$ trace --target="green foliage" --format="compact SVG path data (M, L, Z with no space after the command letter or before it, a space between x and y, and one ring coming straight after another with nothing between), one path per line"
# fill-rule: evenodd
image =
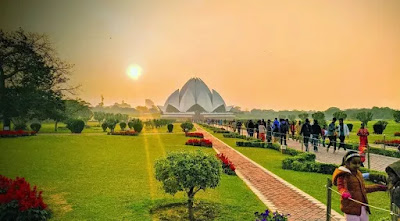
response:
M118 125L120 125L121 130L125 130L125 129L127 125L125 122L122 122Z
M367 112L363 111L365 112L360 112L356 114L356 119L360 121L366 125L364 126L367 126L369 121L371 121L373 116L374 115L370 112Z
M106 131L108 127L108 123L107 122L103 122L101 126L103 130L103 132L107 132Z
M333 112L333 117L337 118L338 119L343 118L345 120L347 118L347 114L343 111L338 111L334 113Z
M132 120L128 122L128 127L132 130L133 129L134 121L132 121Z
M100 123L101 122L105 119L106 115L104 112L96 112L92 113L94 114L94 119Z
M400 123L400 111L393 111L393 116L396 123Z
M173 129L173 124L169 124L167 125L168 131L168 132L172 133Z
M65 114L67 119L80 119L86 122L92 118L93 114L91 110L90 109L90 103L87 102L80 99L76 99L78 100L65 100Z
M35 122L31 124L30 127L31 129L37 133L37 131L38 133L41 127L41 124L37 122Z
M312 117L313 119L318 121L319 125L322 127L326 125L325 114L323 112L319 111L314 113L313 112Z
M108 119L107 119L105 123L106 123L107 127L109 128L111 132L114 132L114 130L118 122L118 120L110 118Z
M72 120L67 120L69 121L65 124L67 124L67 128L73 133L81 133L85 126L85 122L83 120L79 119L70 119Z
M133 122L133 128L136 132L140 133L141 132L143 128L143 124L141 120L139 119L135 119Z
M189 131L193 129L194 125L190 122L185 122L180 125L183 131L185 131L187 128L187 131Z
M349 124L351 123L347 124L349 131L352 132L353 126L353 124Z
M309 114L305 112L302 113L297 116L301 119L302 122L305 122L305 119L309 117Z
M376 122L373 126L373 129L375 134L383 134L384 129L385 130L388 123L387 121L380 121Z
M162 186L165 192L174 195L180 191L184 191L188 197L188 202L189 220L194 220L193 213L193 201L196 193L201 190L205 191L208 187L213 189L217 187L220 181L222 172L221 169L222 165L214 156L208 155L200 151L196 152L177 152L168 154L166 158L156 161L155 168L156 179L162 183Z
M289 113L288 118L290 122L295 122L296 124L296 115L292 114L290 114Z
M12 121L14 125L14 130L26 130L27 128L27 121L26 119L21 117L16 117L18 118L13 118Z

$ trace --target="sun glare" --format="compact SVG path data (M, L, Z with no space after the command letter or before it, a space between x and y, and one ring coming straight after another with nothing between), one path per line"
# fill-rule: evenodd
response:
M127 73L129 77L135 80L137 80L142 73L142 69L139 65L135 64L134 65L130 65L127 70Z

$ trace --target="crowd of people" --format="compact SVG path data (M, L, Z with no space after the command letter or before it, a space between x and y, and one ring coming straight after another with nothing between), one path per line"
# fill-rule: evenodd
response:
M207 123L223 125L223 124L228 125L236 132L243 135L243 129L245 129L248 136L257 138L269 143L279 141L281 145L287 145L287 138L289 137L303 142L306 151L309 152L309 145L312 145L314 152L318 152L318 147L321 145L326 148L327 153L333 146L333 153L342 148L346 151L347 149L345 143L346 138L349 138L350 132L349 127L344 122L343 118L338 119L339 123L337 124L337 119L333 118L329 124L320 126L318 120L314 119L311 125L310 119L305 119L304 123L301 121L290 121L287 119L281 119L275 118L274 121L261 119L259 120L250 120L243 122L240 120L225 121L219 120L208 120ZM360 138L359 153L361 157L362 163L365 161L365 154L368 143L368 138L369 132L362 123L361 127L357 133ZM330 143L325 143L327 138Z

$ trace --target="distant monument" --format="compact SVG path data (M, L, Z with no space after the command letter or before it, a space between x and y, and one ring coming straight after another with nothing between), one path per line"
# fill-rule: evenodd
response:
M178 89L170 95L164 105L165 106L158 106L161 112L161 118L176 119L196 119L194 120L211 118L216 119L232 119L236 116L231 112L232 106L227 106L222 98L218 92L213 89L212 92L210 90L204 82L199 78L191 78L182 88L181 90Z

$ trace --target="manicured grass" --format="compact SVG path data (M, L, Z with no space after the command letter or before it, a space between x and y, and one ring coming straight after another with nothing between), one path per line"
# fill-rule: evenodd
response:
M302 172L282 169L282 160L290 156L281 154L279 151L269 149L244 147L236 147L236 142L241 139L229 138L224 138L222 134L214 133L207 129L206 130L232 147L270 171L287 181L298 188L312 196L321 202L325 204L327 200L326 195L326 190L325 186L327 182L327 178L332 178L332 176L323 174ZM390 201L388 193L382 192L376 192L374 193L368 194L369 203L375 206L387 209L390 207ZM370 219L372 221L379 220L383 217L389 217L389 215L384 212L372 209ZM336 211L341 213L340 208L340 196L334 193L333 192L332 203L332 208Z
M144 133L136 137L128 136L109 136L101 134L57 135L38 135L34 137L27 137L0 139L0 174L13 178L17 176L24 177L33 185L37 185L39 189L44 191L43 195L45 201L54 212L54 220L150 220L154 218L149 213L151 208L168 203L186 202L186 197L181 193L172 196L164 193L159 182L155 180L153 165L156 159L163 157L170 151L190 151L201 150L211 154L216 154L211 148L202 148L183 145L187 138L182 134L156 134ZM201 191L196 195L195 199L218 204L221 208L217 220L252 220L254 211L261 211L266 208L238 177L223 175L220 186L213 190ZM167 128L159 130L164 132Z
M400 132L400 123L397 123L393 120L387 120L388 124L382 135L373 133L373 125L378 121L372 121L368 122L368 124L367 128L370 134L368 138L368 139L370 143L374 143L375 140L383 140L385 134L385 139L388 140L400 139L400 137L395 137L394 134L396 132ZM348 140L346 137L346 141L352 143L359 143L359 138L357 135L357 133L361 125L361 121L346 121L343 123L349 124L349 123L353 124L353 129L351 133L350 132L350 137Z

